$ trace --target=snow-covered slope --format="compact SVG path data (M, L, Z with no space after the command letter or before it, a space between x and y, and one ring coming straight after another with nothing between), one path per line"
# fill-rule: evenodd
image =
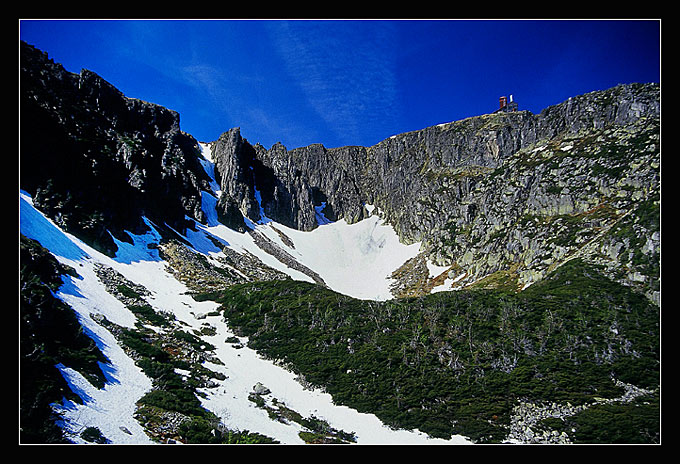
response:
M22 234L37 240L61 262L75 268L81 278L63 277L64 284L56 295L75 310L83 326L111 362L111 366L103 366L109 381L103 389L97 390L77 372L67 366L58 366L67 381L83 400L83 405L67 402L53 406L63 414L65 428L74 442L84 442L78 435L86 426L97 426L112 443L143 444L152 442L133 416L137 400L152 388L151 381L121 348L110 332L97 322L97 314L123 327L134 327L135 316L119 301L107 292L95 271L96 266L108 266L135 283L143 286L151 293L145 299L155 310L172 313L179 323L197 329L207 323L215 329L215 334L202 338L216 347L215 353L223 365L206 362L206 367L227 377L212 387L201 389L203 405L217 415L227 428L261 433L284 443L303 443L299 436L300 426L272 420L264 410L256 406L247 398L258 381L271 390L268 401L274 398L306 417L314 416L325 420L334 428L355 433L358 443L466 443L463 437L454 437L449 441L431 439L417 431L395 431L385 426L374 416L335 405L329 394L304 388L291 373L246 347L238 349L224 340L234 335L221 317L209 314L219 306L213 302L197 302L187 294L188 288L169 273L156 248L147 245L159 243L160 235L149 221L150 232L140 236L131 235L134 244L117 242L119 250L114 258L103 255L62 230L33 207L30 196L20 191L20 228ZM342 222L323 225L313 232L298 232L270 222L252 226L305 265L319 273L331 288L360 298L381 299L389 298L389 273L418 251L417 245L402 246L391 228L374 216L355 225L349 225ZM221 252L208 235L239 251L247 250L269 265L285 272L294 279L311 280L308 276L285 265L259 248L251 235L238 233L220 224L211 216L208 226L197 224L197 232L190 231L186 237L197 250L209 256ZM219 192L205 192L204 208L209 211ZM283 241L279 232L290 238L288 245Z
M330 222L322 215L320 206L317 211L319 227L310 232L297 231L266 218L257 224L247 221L252 230L264 236L301 264L318 274L330 289L359 299L386 300L393 297L389 288L392 272L419 253L420 243L409 245L402 244L393 228L376 215L354 224L349 224L344 221ZM220 193L219 186L215 180L214 168L209 145L201 144L203 156L202 165L211 178L213 191L203 193L203 209L208 219L208 225L196 224L197 232L189 231L187 237L196 250L208 255L220 253L213 240L207 240L206 236L210 235L237 251L247 251L258 257L262 262L287 274L296 280L313 281L309 276L284 264L260 248L250 234L241 234L219 223L215 209Z
M287 245L273 228L272 223L262 226L258 226L258 230L287 251L299 261L318 273L329 287L338 292L360 299L386 300L392 298L389 287L391 280L389 276L406 261L418 254L420 243L409 245L403 245L392 228L384 223L378 216L372 216L354 224L348 224L343 220L323 225L310 232L302 232L279 225L275 227L292 241L293 247Z

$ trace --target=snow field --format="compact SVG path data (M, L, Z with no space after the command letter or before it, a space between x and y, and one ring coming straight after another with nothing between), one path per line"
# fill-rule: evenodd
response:
M264 235L307 267L318 273L331 289L359 299L386 300L393 297L390 291L391 273L419 253L420 243L409 245L402 244L393 228L385 223L379 216L375 215L351 225L344 220L330 222L321 212L325 204L315 208L319 227L310 232L299 231L276 223L267 218L259 224L250 224L256 231ZM248 250L267 264L286 273L296 280L313 281L309 277L284 265L260 249L248 234L240 234L218 223L215 208L219 194L218 188L214 186L212 194L203 193L203 211L208 217L208 227L197 224L198 228L223 240L236 250ZM216 186L214 167L210 145L201 143L203 167ZM215 251L212 244L201 243L201 238L192 233L190 239L197 249L205 253ZM294 244L293 249L284 242L278 232L285 234ZM376 207L367 204L368 211L372 213Z

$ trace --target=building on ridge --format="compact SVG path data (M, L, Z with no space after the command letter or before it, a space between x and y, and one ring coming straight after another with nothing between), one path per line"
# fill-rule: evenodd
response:
M513 95L510 95L508 100L506 96L501 96L499 99L499 108L493 113L502 112L514 112L518 110L518 105L513 99Z

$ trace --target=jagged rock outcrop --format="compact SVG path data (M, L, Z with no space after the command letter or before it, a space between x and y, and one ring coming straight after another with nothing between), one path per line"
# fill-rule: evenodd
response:
M269 151L258 145L252 147L235 128L223 134L213 145L224 180L222 187L236 198L242 213L253 220L260 220L258 203L252 188L257 177L264 215L285 224L305 231L316 227L313 207L326 203L325 215L333 220L343 218L350 222L356 222L364 217L363 203L376 204L406 242L420 241L437 221L417 208L413 211L414 202L437 201L441 189L455 188L464 196L471 188L475 177L490 172L516 152L539 141L576 134L580 131L601 129L610 125L626 125L644 116L659 117L658 86L630 85L580 96L546 109L537 116L525 111L484 115L394 136L371 147L354 146L326 149L321 143L290 150L277 143Z
M289 151L279 142L267 150L259 144L254 146L241 136L240 129L236 128L223 133L217 141L211 143L211 150L216 161L216 170L222 190L227 193L217 202L220 215L232 217L234 205L246 217L255 222L269 218L290 227L308 231L317 227L315 207L327 205L323 212L331 221L344 216L352 223L364 217L362 203L366 200L360 195L358 169L366 150L362 147L345 147L328 150L319 143Z
M201 190L207 190L209 180L198 160L199 148L195 139L180 130L178 113L158 105L127 97L95 73L85 70L77 74L68 72L60 65L54 63L43 51L21 42L21 94L20 131L21 153L20 187L33 195L35 205L62 226L103 251L112 253L117 249L108 231L121 240L126 240L125 230L137 232L145 230L142 215L182 231L186 227L184 215L204 221L201 205Z
M244 215L250 218L259 219L259 207L254 195L254 182L252 168L255 158L255 153L252 147L241 137L239 128L235 128L223 133L217 141L213 143L212 151L215 162L215 172L216 180L220 185L223 193L218 200L217 208L220 221L234 229L242 232L246 232L246 226L243 220Z
M352 146L328 149L319 144L288 150L279 143L267 150L259 145L252 146L233 129L212 144L222 173L222 188L235 198L240 212L255 222L265 217L305 231L316 227L315 207L325 206L323 213L331 220L344 219L352 224L366 216L365 204L375 205L405 243L423 242L423 253L438 265L452 265L450 279L460 277L457 285L468 285L490 275L479 285L499 285L519 289L541 278L546 272L575 255L587 255L602 265L596 242L608 239L610 244L599 246L638 256L635 246L644 247L646 272L628 260L605 263L612 271L622 265L630 270L618 279L629 284L643 284L649 297L658 300L659 85L632 84L575 97L535 115L527 111L487 114L391 137L371 147ZM643 231L639 226L634 239L611 243L612 227L643 203L657 213Z

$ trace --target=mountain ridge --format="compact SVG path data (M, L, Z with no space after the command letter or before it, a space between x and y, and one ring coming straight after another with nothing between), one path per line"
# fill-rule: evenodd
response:
M592 379L593 385L577 384L570 398L598 411L597 392L612 402L621 391L620 377L641 387L641 395L658 395L653 377L658 374L658 312L660 308L660 85L628 84L575 97L534 115L526 111L482 115L392 136L370 147L351 146L326 149L321 143L289 150L278 142L268 149L243 138L238 127L226 131L214 142L201 142L180 130L178 112L125 96L93 72L68 73L41 51L21 42L20 144L21 234L38 240L76 273L58 297L71 303L92 332L112 335L144 369L153 392L136 403L147 434L157 440L225 440L224 417L204 413L194 397L219 398L214 385L231 386L227 368L192 367L192 380L161 381L169 366L186 371L189 358L177 357L176 336L198 361L216 363L224 347L212 334L227 320L254 345L268 350L314 387L332 386L340 397L365 408L371 388L388 392L397 379L383 367L396 364L408 378L409 391L374 399L395 427L417 428L444 439L457 432L476 441L503 441L514 418L511 399L487 398L477 411L467 406L467 390L427 394L412 388L412 379L454 383L461 378L481 389L512 384L513 398L527 408L544 399L537 391L550 391L554 402L568 399L555 393L551 368ZM351 434L333 432L321 439L315 420L305 420L308 440L352 440ZM325 352L343 351L369 358L350 357L318 372ZM581 422L569 420L577 435L557 426L557 440L588 439ZM273 414L293 414L263 399L265 388L249 400ZM185 428L167 432L164 421L182 410ZM307 344L287 346L281 334L292 328ZM195 339L173 331L175 323L194 328ZM531 442L532 425L511 436ZM92 303L73 298L90 290L97 287ZM35 302L27 301L21 312L31 322ZM163 283L170 275L178 282L167 295ZM563 355L573 363L553 365L550 357ZM579 295L576 282L592 289L587 299ZM38 278L22 268L22 284ZM114 267L122 278L103 273L102 266ZM324 332L335 324L350 336ZM112 310L111 295L128 310ZM585 338L573 331L578 327L588 330ZM128 433L110 429L122 441ZM198 339L209 341L200 353ZM199 303L207 298L224 306ZM114 365L122 360L105 352ZM242 314L234 308L246 302ZM182 305L192 308L190 319Z
M289 150L278 142L269 149L249 143L234 127L209 144L218 188L217 217L224 224L243 233L264 217L295 229L309 231L318 227L317 211L333 222L341 218L352 224L371 215L366 207L376 208L405 244L421 243L423 257L395 273L395 295L416 295L434 286L434 279L458 286L493 281L494 274L521 290L573 255L590 255L593 262L603 263L603 256L609 256L610 275L641 290L659 305L657 257L660 243L659 226L641 227L623 241L601 236L620 218L629 216L640 200L651 201L651 209L659 209L660 185L659 131L660 90L657 84L630 84L577 96L534 115L527 111L490 113L392 136L370 147L352 146L327 149L321 143ZM46 137L23 135L22 159L33 167L20 180L38 207L89 242L114 254L115 247L107 231L125 241L126 231L143 231L142 214L181 233L191 226L186 217L207 223L201 200L210 180L202 166L199 143L179 130L179 114L162 107L126 97L89 70L72 75L35 48L22 43L25 80L30 93L42 88L39 95L23 95L25 127L41 130L40 121L58 118L63 127L46 122L46 134L62 131L58 139L69 138L58 151L82 153L61 163L33 143ZM559 169L559 163L570 163L590 185L568 187L561 178L570 169ZM71 128L61 111L100 116L92 123ZM446 275L427 276L423 264L427 261L448 269ZM599 143L606 138L609 156L603 157L583 141ZM516 236L509 250L496 249L501 233ZM52 112L32 108L37 98L52 98ZM539 226L531 237L521 230L531 216ZM627 145L633 137L646 137L644 151ZM71 75L72 82L63 97L53 97ZM47 89L42 79L53 74L59 84ZM78 134L86 127L101 127L110 126L93 134ZM631 259L643 249L643 267ZM535 234L550 237L547 244L534 241ZM500 211L492 205L507 203L510 194L511 206ZM103 159L92 155L97 150L110 154ZM594 235L608 240L598 248ZM579 234L592 240L574 239L575 228ZM616 275L622 267L630 269L626 275ZM121 210L116 204L135 205ZM633 191L625 202L619 197ZM502 168L505 177L496 183ZM591 220L592 214L608 217ZM575 145L583 149L566 152ZM76 86L79 94L70 100ZM575 216L585 220L576 225ZM504 189L504 196L492 194Z
M577 142L582 151L559 155L564 160L580 158L573 165L581 171L591 170L592 183L610 185L635 176L644 183L636 185L648 199L657 196L659 175L651 172L639 177L633 171L646 164L658 167L658 126L653 125L660 111L656 85L629 85L583 95L546 109L536 116L526 112L488 114L390 137L371 147L350 146L328 149L319 144L289 150L277 143L269 151L258 145L252 146L241 136L238 128L228 131L225 144L222 137L210 145L217 158L217 171L234 159L243 160L239 146L248 151L252 176L246 181L239 177L226 176L228 192L239 191L240 204L234 207L255 222L260 219L260 206L269 218L294 228L310 231L317 226L313 210L321 207L328 218L354 223L370 215L363 205L376 206L405 243L424 242L424 255L438 265L467 267L474 259L465 255L471 250L451 251L452 229L474 229L480 214L489 211L486 205L500 201L480 191L478 185L519 156L532 156L535 160L512 164L512 169L561 162L550 154L544 154L541 162L528 149L556 152ZM562 181L555 174L527 192L518 187L512 194L535 204L522 204L523 213L542 217L588 215L591 210L607 208L612 188L602 185L599 192L580 192L559 186ZM637 137L646 137L650 150L632 153L613 167L603 168L581 140L606 137L615 151L632 150L610 133L613 127L625 127ZM535 281L544 272L523 265L518 276L520 288ZM503 269L493 266L468 273L470 282L513 267L510 263ZM612 217L628 214L631 203L612 212ZM435 202L442 197L456 212L448 212ZM584 252L578 244L572 244L564 255ZM492 227L499 230L504 218L491 217ZM517 259L527 259L521 255L537 251L528 247L515 254ZM261 200L255 200L255 176L259 179ZM616 178L601 174L620 170ZM507 183L487 190L508 189ZM649 294L652 299L659 299L653 289ZM593 194L603 198L592 201Z
M351 223L364 216L352 204L366 200L371 203L366 185L374 186L379 173L384 179L394 158L403 159L405 147L422 145L424 150L415 161L421 163L432 161L436 149L440 158L438 166L429 168L476 166L494 168L511 154L537 141L575 133L587 126L596 129L613 124L626 125L643 116L658 117L660 110L659 101L653 97L658 85L637 85L620 86L575 97L545 109L536 115L524 110L511 113L490 113L392 136L370 147L351 146L326 149L321 143L288 150L278 142L268 150L258 144L253 147L240 134L240 128L231 129L212 144L220 151L238 150L241 145L249 146L254 150L249 162L253 163L258 157L282 179L295 179L294 170L301 170L309 186L304 185L310 192L299 201L313 203L319 207L319 200L312 199L314 189L319 189L322 196L333 195L341 181L348 180L353 191L361 191L361 195L345 194L352 199L351 207L343 208L341 198L337 195L331 197L326 205L332 218L343 217ZM271 206L270 216L305 230L313 229L317 224L309 214L300 219L274 216L277 207ZM239 140L234 147L221 143L222 137ZM449 137L442 142L441 132L449 136L449 132L464 133L463 137ZM255 210L244 208L246 215L255 221L257 217ZM339 172L330 180L321 179L323 172ZM612 105L597 103L598 98L609 99ZM346 171L353 165L362 167L352 174ZM366 180L361 179L369 169L375 174ZM400 190L390 187L391 192ZM377 166L367 167L371 162ZM218 165L221 157L218 153Z

